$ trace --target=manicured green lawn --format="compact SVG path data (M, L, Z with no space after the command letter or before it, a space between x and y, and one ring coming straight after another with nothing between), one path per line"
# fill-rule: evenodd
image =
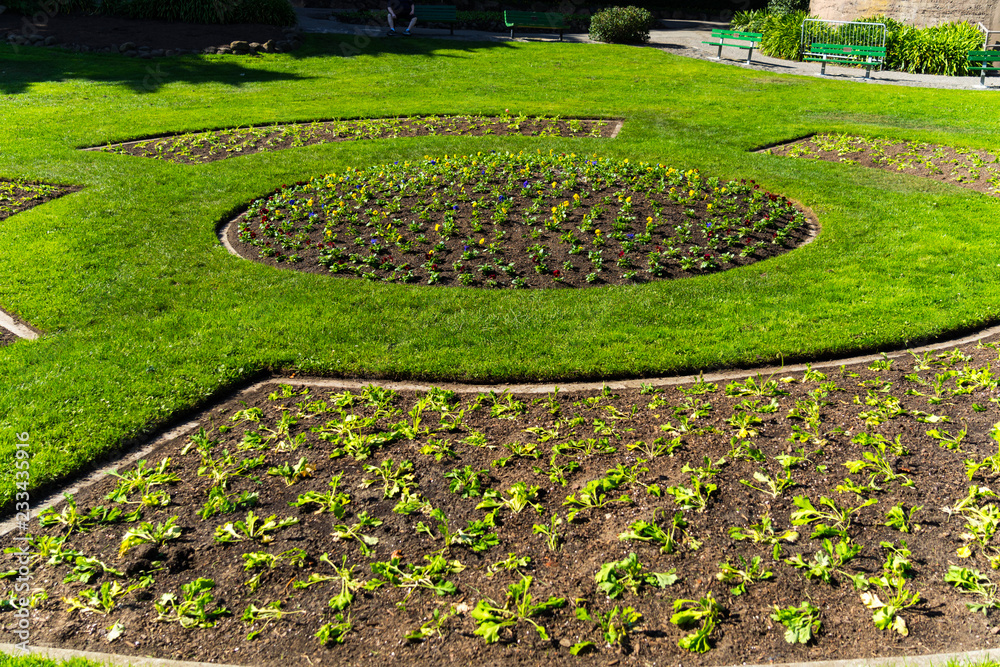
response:
M941 91L789 77L670 56L655 49L554 43L508 44L376 39L355 58L340 58L340 37L313 38L299 54L261 58L212 56L140 61L0 46L0 175L85 186L85 190L0 223L0 304L48 333L43 339L0 348L0 507L11 502L13 433L29 432L32 444L31 489L60 478L239 382L271 370L378 378L484 381L641 377L816 358L918 343L995 322L1000 312L998 201L989 197L903 175L876 173L856 167L754 154L749 149L818 131L844 131L989 148L997 145L1000 125L991 91ZM216 241L215 224L247 202L286 183L348 166L486 150L555 150L660 162L725 178L748 178L812 207L824 227L815 243L772 261L707 277L624 288L500 292L365 283L275 269L231 257ZM446 137L341 143L246 156L197 166L75 150L84 146L164 133L283 121L418 114L498 113L506 109L536 115L623 117L627 124L617 139Z

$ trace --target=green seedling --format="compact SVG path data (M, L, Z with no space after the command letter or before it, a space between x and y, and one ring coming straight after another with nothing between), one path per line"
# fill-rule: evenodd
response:
M421 642L435 635L442 638L446 635L441 631L447 622L452 618L459 614L455 606L451 606L447 612L442 614L440 609L435 608L432 612L431 618L426 621L417 629L405 635L406 640L413 642Z
M736 582L736 586L730 589L735 597L745 593L749 584L773 578L773 573L761 566L761 558L757 556L752 557L749 563L743 556L738 556L739 564L735 566L727 562L719 563L720 571L715 577L720 581L727 584Z
M168 622L176 622L185 628L197 627L204 628L214 627L218 618L232 613L224 607L219 607L210 610L209 607L215 603L210 591L214 588L215 584L211 579L199 578L189 583L181 586L183 600L179 601L174 593L164 593L158 602L154 603L154 607L158 614L157 621Z
M967 429L963 429L954 434L940 429L931 429L926 432L927 435L937 440L940 446L953 451L962 452L961 443L967 434Z
M198 431L188 436L188 441L180 451L181 456L185 456L190 452L192 448L196 448L200 451L207 451L219 443L219 440L210 438L208 433L203 427L199 427Z
M755 438L759 435L759 431L755 427L763 423L760 417L740 411L727 419L726 423L734 427L733 437L740 439L746 439Z
M393 512L404 515L409 515L418 511L428 515L433 508L424 496L420 493L405 486L400 495L400 499L394 507Z
M285 482L286 486L290 486L306 478L312 477L315 471L315 467L307 461L305 457L300 457L299 461L294 465L286 463L279 466L275 466L268 469L267 474L282 477Z
M208 489L208 499L198 512L198 516L204 521L219 513L228 513L248 509L256 506L259 501L259 492L240 491L229 495L222 487L216 486Z
M88 513L83 513L78 509L73 495L64 493L66 506L60 513L51 507L41 512L38 517L39 523L45 527L60 525L67 529L66 536L70 535L74 530L81 533L85 533L99 525L104 525L125 521L129 522L136 521L141 515L141 509L126 514L119 508L115 507L110 509L99 506L92 508Z
M574 472L580 468L580 464L576 461L571 461L563 465L559 465L556 463L558 455L553 452L548 469L544 469L538 466L533 466L531 470L537 474L546 475L551 482L558 484L564 487L568 484L567 474Z
M267 544L274 540L272 533L283 528L300 523L297 517L291 517L280 520L274 515L264 519L255 515L252 510L247 513L245 521L228 522L216 528L214 538L215 542L222 544L229 544L245 540L259 541L263 544Z
M686 529L689 524L684 518L683 512L677 511L673 515L665 531L654 521L649 522L642 520L634 522L629 529L619 535L619 540L636 540L652 542L660 545L660 553L669 554L675 551L678 544L686 545L690 550L694 551L700 548L702 543L694 538Z
M502 507L506 507L515 513L519 513L528 506L532 507L538 513L542 513L542 506L538 503L540 486L533 486L529 487L523 482L517 482L506 491L508 497L504 498L501 493L488 488L483 495L483 500L477 505L476 509L496 510Z
M966 474L970 482L976 473L981 469L985 467L994 475L1000 474L1000 450L998 453L987 457L981 462L977 462L973 459L965 460ZM991 438L1000 445L1000 422L992 426L990 433Z
M317 506L313 513L317 514L326 512L332 514L338 519L343 519L346 507L351 502L351 498L348 494L337 490L344 473L333 476L329 483L330 491L323 493L316 491L310 491L299 495L296 501L289 502L289 506L300 507L311 505Z
M336 541L343 540L354 540L358 542L360 550L365 556L369 556L372 552L371 547L375 546L378 542L378 538L370 535L365 535L361 531L368 527L376 527L382 525L383 522L379 519L370 517L366 511L362 511L357 514L357 522L348 527L346 524L335 525L333 530L332 535Z
M546 628L532 618L564 606L567 601L563 598L550 597L546 602L534 603L529 589L533 579L529 576L523 576L520 581L509 586L507 596L503 606L489 598L481 598L471 613L478 627L474 634L482 636L488 645L499 641L499 633L502 629L515 626L522 621L527 622L536 630L543 641L550 641Z
M571 455L590 456L598 454L609 454L614 453L618 450L610 442L608 438L587 438L579 440L572 440L559 444L553 446L552 451L556 454Z
M336 576L332 577L320 575L324 580L339 581L341 585L341 590L336 596L329 600L328 606L335 611L341 611L347 608L354 600L354 591L364 588L367 582L357 580L354 576L355 566L347 567L347 555L343 556L339 566L330 559L327 553L323 553L319 560L329 565L334 569ZM304 588L319 582L311 577L303 586L294 586L298 588Z
M691 488L680 485L668 487L665 492L674 497L675 503L683 510L695 510L703 513L708 506L709 496L718 489L714 483L703 482L701 477L694 475L691 479Z
M671 618L671 623L683 628L687 628L695 625L699 626L697 630L681 639L678 643L679 648L698 653L705 653L711 649L709 641L712 634L725 610L715 599L710 590L707 595L699 600L679 599L674 601L673 606L675 612Z
M502 571L510 572L519 571L519 568L527 567L531 561L531 557L520 557L515 553L509 553L507 558L487 566L487 577L492 577Z
M631 444L626 445L629 450L638 451L650 459L654 459L663 456L668 456L672 457L676 449L683 445L682 438L679 436L668 440L666 437L659 437L648 443L645 441L637 441Z
M349 613L345 619L344 614L336 614L334 617L336 622L330 622L323 625L314 636L318 639L321 644L325 646L332 642L342 644L346 641L346 637L353 628L352 618Z
M469 521L466 529L458 529L454 532L450 532L450 523L441 509L435 509L430 512L430 517L437 521L437 529L444 541L442 552L450 552L451 546L462 546L477 552L483 552L500 543L496 534L488 531L495 526L491 513L482 521ZM416 528L417 534L424 533L436 540L433 530L422 522L418 522Z
M636 484L646 489L648 494L660 497L662 494L660 487L655 484L646 484L638 480L639 476L643 473L649 472L649 468L641 465L646 462L645 459L639 459L636 464L630 466L620 463L614 468L607 471L605 478L612 482L617 487L632 484Z
M486 472L486 469L476 471L470 466L466 465L462 470L457 468L444 475L444 479L449 480L449 491L464 498L479 497L482 495L482 490L480 476Z
M283 561L300 568L304 566L307 556L306 552L299 548L294 548L276 555L264 552L250 552L242 554L245 571L266 567L273 570ZM252 592L256 591L263 573L261 571L245 583Z
M844 464L853 475L864 472L869 472L869 485L872 485L875 480L880 477L883 483L898 481L902 487L914 487L914 482L905 475L895 473L892 465L885 457L884 453L877 451L865 451L862 455L864 459L844 462Z
M699 373L698 380L690 387L679 386L678 390L688 396L709 394L714 393L718 390L718 384L704 381L703 373Z
M909 533L920 529L919 525L913 523L913 516L924 507L922 506L912 506L908 512L904 510L902 505L896 505L889 509L885 515L885 521L883 525L894 528L904 533Z
M575 612L577 620L591 622L600 627L602 635L609 646L618 648L623 651L627 649L629 637L633 629L642 622L642 614L638 612L632 607L626 607L621 609L616 604L611 611L590 613L583 607L576 607ZM575 654L579 654L579 650Z
M217 459L213 459L208 452L202 452L201 463L197 471L198 476L207 477L212 485L226 490L230 480L235 477L245 477L252 470L264 464L266 454L237 461L227 450Z
M66 547L68 536L38 535L29 535L26 542L32 549L29 555L29 566L33 568L42 563L49 565L56 565L74 562L76 557L82 555L79 551ZM21 550L15 546L4 549L4 553L13 554L22 554Z
M635 553L630 553L628 557L618 561L603 564L595 577L598 589L614 600L626 591L638 596L640 586L647 585L659 588L665 588L675 583L680 578L675 574L676 568L664 573L642 573L642 565L638 560Z
M785 640L791 644L800 643L805 644L809 642L816 633L820 630L821 624L819 617L819 609L804 601L799 607L789 606L783 609L775 605L774 612L769 616L773 620L779 622L785 626Z
M774 397L788 395L788 392L780 389L778 381L774 380L773 375L762 381L760 376L753 376L749 377L742 383L735 381L726 386L725 393L728 396L740 397L745 396Z
M492 391L489 393L494 403L490 409L490 415L495 418L502 419L515 419L526 412L527 408L523 402L515 399L513 395L505 391L499 395Z
M132 591L140 587L137 583L126 588L122 587L118 581L102 583L99 589L83 589L79 591L78 597L72 598L63 597L62 601L68 605L68 612L72 613L76 611L106 615L113 611L118 600Z
M400 558L395 557L388 561L371 563L373 573L385 579L372 579L365 585L366 589L373 590L385 584L408 590L407 594L403 602L407 601L416 589L421 588L432 591L439 596L450 595L457 592L457 586L445 577L458 573L465 569L458 560L450 561L440 554L423 557L427 564L423 566L407 564L405 570L400 565Z
M416 488L415 477L413 473L413 464L409 461L402 461L393 469L394 462L391 458L384 460L379 466L365 465L364 470L367 475L373 475L373 479L364 479L361 484L362 488L366 488L380 481L383 486L383 498L393 498L400 494L404 488Z
M170 458L166 457L154 468L146 468L146 459L140 460L136 465L135 469L119 474L116 470L108 471L111 476L117 477L119 481L114 490L106 495L105 499L120 503L127 503L130 495L136 492L146 495L150 487L178 483L181 479L174 473L167 472L170 462Z
M1000 602L997 598L997 584L993 583L987 575L982 574L978 571L951 565L944 577L944 581L951 584L965 593L979 596L980 602L966 602L967 608L973 612L979 612L986 616L989 610L1000 607Z
M847 537L847 532L850 527L852 515L864 508L878 503L877 499L868 499L857 507L853 508L840 506L834 501L824 496L820 496L820 505L827 508L817 510L806 496L796 496L792 502L799 508L791 513L791 523L795 526L817 524L810 538L834 536ZM828 526L825 522L831 522Z
M110 643L112 643L123 635L126 628L120 621L116 621L110 627L106 628L108 632L105 639Z
M921 599L919 592L915 593L907 589L907 580L902 576L884 574L880 577L870 577L869 582L886 598L884 603L875 590L860 593L863 605L872 610L873 620L877 628L884 630L890 629L905 637L910 633L904 619L899 614L903 611L919 603Z
M533 534L539 535L544 535L546 540L546 544L549 550L555 552L559 550L561 541L561 535L558 531L558 527L564 522L557 514L553 514L551 518L549 526L537 524L533 524Z
M785 468L783 476L772 476L765 471L754 471L753 477L757 484L755 484L743 479L739 480L741 484L765 494L773 498L777 498L787 489L797 485L792 478L790 469Z
M631 503L630 497L625 494L616 499L607 497L607 492L615 490L618 486L613 481L606 478L599 478L586 483L583 489L576 494L570 494L561 505L573 508L568 512L567 520L572 522L581 511L601 509L614 502L623 503Z
M146 522L141 523L140 526L129 529L124 536L120 545L119 557L123 556L128 550L137 545L147 543L162 545L167 541L179 538L182 533L181 527L176 525L177 517L173 516L165 523L158 523L154 526Z
M876 451L883 456L890 454L894 456L905 456L910 453L902 444L900 435L895 436L894 440L890 441L880 434L871 434L863 432L858 434L851 439L852 443L873 448Z
M250 603L242 615L241 620L248 625L253 625L262 620L264 625L259 629L251 631L246 637L246 641L251 641L261 634L271 622L281 620L285 615L306 613L302 610L296 611L287 611L281 610L282 600L276 600L261 607L257 607L254 603Z
M838 572L851 579L856 588L864 588L862 581L847 573L837 569L843 566L859 554L864 548L860 545L853 543L848 539L842 539L834 546L830 539L826 538L822 541L821 550L814 554L812 561L805 561L801 553L783 561L787 564L803 570L807 579L819 579L829 584L833 584L833 575Z
M445 439L428 438L427 443L420 448L420 452L425 455L433 456L436 461L440 462L447 458L455 458L457 455L452 447L452 443Z
M73 581L79 581L81 584L88 585L93 578L102 576L105 573L121 577L125 576L125 573L109 566L97 558L90 558L80 555L75 558L75 565L72 571L64 578L63 583L69 583Z

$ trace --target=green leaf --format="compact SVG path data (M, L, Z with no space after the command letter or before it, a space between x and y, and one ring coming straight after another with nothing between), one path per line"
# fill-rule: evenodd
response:
M596 645L592 642L588 641L584 641L576 644L571 647L570 650L571 655L579 655L588 652L592 650L596 650Z

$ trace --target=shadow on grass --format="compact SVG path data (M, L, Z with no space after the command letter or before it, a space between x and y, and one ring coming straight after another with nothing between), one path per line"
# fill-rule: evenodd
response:
M156 92L166 82L203 83L219 83L239 87L252 83L298 80L313 78L289 72L276 71L244 66L250 62L265 63L270 56L184 56L146 60L106 54L77 54L37 47L13 47L0 44L0 95L15 95L27 93L33 84L79 80L121 85L139 94ZM462 58L464 53L470 53L486 48L513 48L509 42L476 41L374 36L360 33L346 35L308 34L304 47L288 55L297 60L316 58L393 55L408 55L426 58Z
M244 67L244 58L236 57L222 60L218 57L186 56L148 60L101 54L74 54L37 47L20 47L16 53L9 45L0 45L0 94L11 95L25 94L34 84L80 80L123 86L141 94L156 92L166 82L205 83L219 83L239 87L252 83L268 82L309 78L292 73Z

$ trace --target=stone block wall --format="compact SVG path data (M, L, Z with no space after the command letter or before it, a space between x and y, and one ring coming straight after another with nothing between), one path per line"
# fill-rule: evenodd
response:
M908 24L923 27L931 26L946 22L966 20L974 24L980 23L992 30L1000 30L1000 1L995 0L810 0L810 13L828 20L851 20L858 17L882 14Z

